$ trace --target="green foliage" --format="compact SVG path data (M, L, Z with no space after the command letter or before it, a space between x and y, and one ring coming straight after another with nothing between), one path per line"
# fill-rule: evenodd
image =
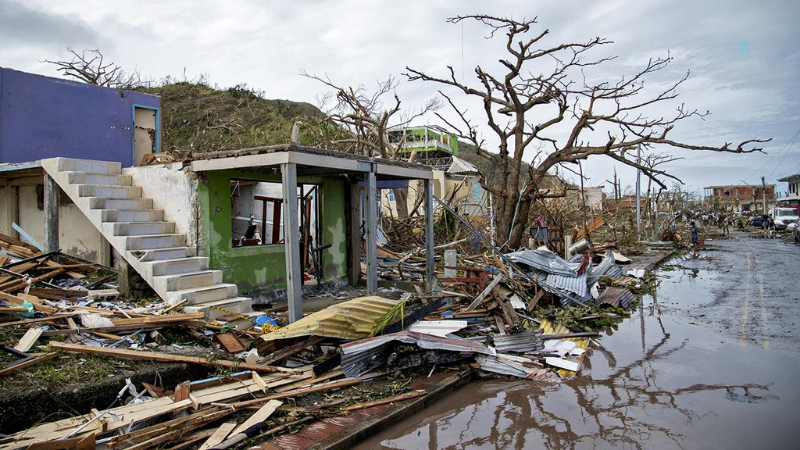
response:
M560 324L571 330L578 332L588 332L605 330L609 328L616 329L620 319L628 314L623 308L613 308L605 307L601 308L592 304L585 306L571 306L564 308L557 306L552 306L547 309L535 309L535 316L539 318L547 318L555 324ZM619 318L603 317L587 320L577 320L585 317L598 315L604 313L612 313L621 317Z
M114 359L105 356L61 354L57 358L30 367L23 372L24 376L50 387L60 386L75 383L81 383L87 380L98 380L116 372L116 363Z
M250 88L245 83L223 90L216 89L201 82L188 82L184 81L165 84L157 87L141 88L142 92L161 96L162 114L162 151L168 151L180 158L188 157L195 152L201 153L226 149L235 149L289 143L292 128L296 120L302 120L304 125L301 129L301 143L307 145L322 145L316 139L315 127L325 119L324 114L311 104L284 100L269 100L264 98L264 93Z

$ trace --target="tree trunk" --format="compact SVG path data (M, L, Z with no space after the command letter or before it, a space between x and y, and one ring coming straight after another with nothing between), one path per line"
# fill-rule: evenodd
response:
M397 211L398 220L403 221L409 218L408 203L408 188L394 188L392 190L394 194L396 211Z

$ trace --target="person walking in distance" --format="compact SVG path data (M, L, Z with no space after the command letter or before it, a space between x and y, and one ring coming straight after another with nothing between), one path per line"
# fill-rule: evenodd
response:
M697 246L698 240L698 229L693 220L690 224L691 226L691 242L693 247Z

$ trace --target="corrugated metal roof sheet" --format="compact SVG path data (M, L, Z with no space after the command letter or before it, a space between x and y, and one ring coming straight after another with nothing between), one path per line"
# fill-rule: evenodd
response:
M264 341L287 339L306 336L319 336L352 340L367 337L372 333L374 324L385 316L402 301L374 296L358 298L337 304L307 316L274 332L261 336Z
M615 262L613 254L611 250L608 250L602 261L597 266L593 267L589 270L590 274L589 273L588 283L590 286L597 282L604 275L614 266Z
M627 309L630 303L635 297L633 293L627 289L622 288L608 287L596 300L597 305L602 305L606 304L615 307L621 306L626 309Z
M577 272L582 263L570 263L552 252L544 250L521 250L516 252L505 254L508 259L518 264L523 264L530 267L550 274L577 277Z
M465 320L442 320L438 321L420 321L413 324L408 328L408 331L416 332L444 337L448 334L458 331L468 326L468 322Z
M493 339L495 348L501 353L514 352L524 353L543 349L543 344L540 338L542 332L540 328L536 330L527 330L511 335L494 334Z
M544 335L557 334L567 334L573 332L562 325L555 325L547 319L542 318L540 325ZM588 338L566 338L566 340L575 342L578 348L585 350L588 348L589 340ZM568 378L574 376L576 372L569 371L565 369L559 369L555 371L563 378ZM582 361L586 354L584 354L577 357L578 361Z
M580 276L574 277L570 277L554 274L549 274L538 279L542 282L555 289L570 292L581 298L585 297L588 292L588 274L585 270Z
M485 347L479 343L463 339L448 338L409 331L396 333L379 336L341 345L341 371L349 376L356 376L380 365L385 361L391 349L389 344L394 343L412 344L422 349L452 352L460 352L490 354L496 354L493 349Z
M473 173L477 174L479 171L476 166L462 159L452 155L452 161L450 165L447 170L447 173L456 174L464 174Z
M494 356L480 355L476 356L476 361L484 371L534 380L539 381L560 382L560 378L553 372L545 368L531 367L532 364L537 364L530 359L513 355L501 354Z

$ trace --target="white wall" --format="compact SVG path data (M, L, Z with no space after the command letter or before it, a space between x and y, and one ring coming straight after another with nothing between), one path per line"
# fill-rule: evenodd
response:
M196 175L183 167L183 163L177 163L160 164L148 166L123 168L123 173L132 177L133 185L141 187L143 197L153 199L153 209L160 209L164 210L165 221L175 222L176 234L186 234L189 246L197 242L198 222L198 214L199 208L197 201L196 183L194 179Z
M61 195L59 209L59 248L64 253L76 256L105 265L111 265L111 247L102 235L74 204L66 200L64 195ZM44 237L44 211L39 209L39 202L36 185L24 185L19 187L19 216L16 223L41 245L43 245ZM7 228L11 227L10 220ZM17 236L15 232L12 236Z

